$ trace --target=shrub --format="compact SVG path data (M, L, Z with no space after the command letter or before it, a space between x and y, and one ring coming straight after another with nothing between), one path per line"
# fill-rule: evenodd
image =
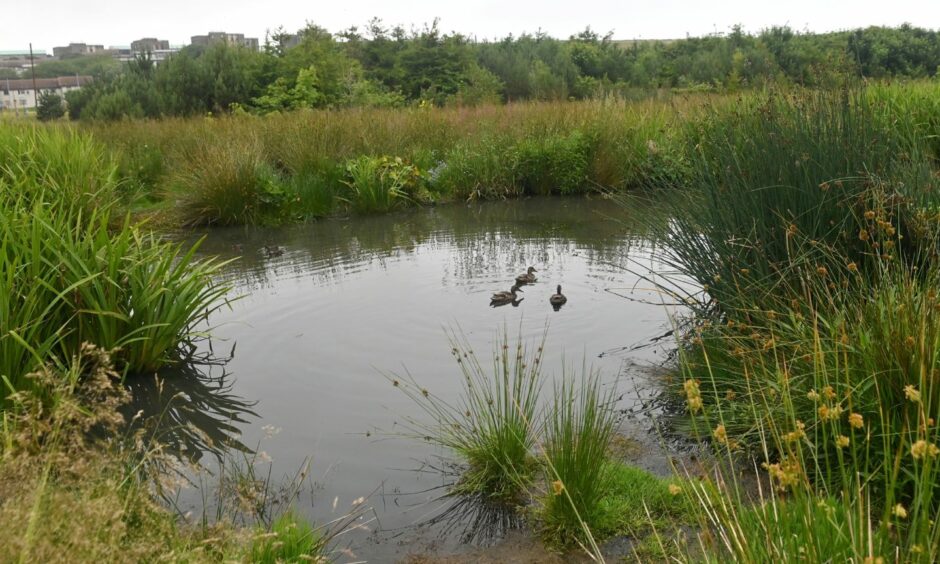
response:
M567 135L551 134L544 136L529 135L517 143L514 166L516 175L524 193L541 195L556 194L568 195L583 191L587 183L590 145L586 137L579 132L574 132Z

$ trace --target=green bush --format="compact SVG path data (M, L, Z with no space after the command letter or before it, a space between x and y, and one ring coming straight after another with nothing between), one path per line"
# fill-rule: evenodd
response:
M556 134L543 137L531 135L520 140L516 146L513 166L523 193L537 195L561 194L568 195L584 191L587 186L590 144L587 138L579 132L574 132L564 136Z

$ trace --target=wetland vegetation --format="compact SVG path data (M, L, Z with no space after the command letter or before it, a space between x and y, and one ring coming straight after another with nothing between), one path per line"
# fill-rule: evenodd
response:
M504 331L496 340L492 363L481 362L463 337L452 335L456 398L408 374L386 377L420 412L408 420L411 433L458 460L460 473L445 493L502 504L554 549L579 547L602 560L604 539L621 534L636 539L629 556L644 559L783 561L933 562L940 559L937 486L940 470L940 315L940 200L940 87L935 81L834 85L826 78L823 89L779 84L760 89L658 93L638 101L612 96L586 100L435 107L448 101L393 108L298 109L214 116L40 125L4 122L0 131L0 367L3 388L0 469L0 543L4 560L55 560L65 554L83 560L277 561L338 556L331 541L345 527L360 527L365 502L357 498L346 517L318 528L287 501L276 515L264 509L270 484L253 472L255 458L228 479L235 503L199 525L181 524L161 495L176 458L130 431L133 382L175 365L183 375L211 316L229 303L232 265L155 229L264 225L372 214L441 203L584 194L640 210L642 233L660 267L641 276L683 307L673 312L676 356L669 375L657 381L658 430L704 454L706 472L675 464L673 476L653 476L613 455L619 421L616 391L586 365L575 371L559 362L555 381L544 378L547 334L513 342ZM438 229L408 231L395 223L371 241L363 230L349 246L379 263L440 237ZM566 280L567 314L586 300L584 287ZM181 441L201 446L214 442L194 423ZM291 261L292 249L276 249L265 260ZM273 82L255 105L275 104ZM468 244L467 265L487 254ZM493 225L523 223L516 215ZM203 395L179 391L197 404Z

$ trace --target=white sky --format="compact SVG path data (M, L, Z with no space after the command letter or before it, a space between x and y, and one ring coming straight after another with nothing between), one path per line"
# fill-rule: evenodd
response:
M282 25L292 32L310 21L335 32L356 24L361 29L372 16L380 17L388 24L419 25L439 17L443 31L457 31L483 39L541 29L554 37L566 37L589 26L601 33L612 30L616 39L672 38L726 31L737 22L753 33L767 26L787 24L798 30L826 31L875 25L899 25L906 22L933 29L940 28L940 0L784 0L772 1L750 0L713 1L677 0L490 0L486 1L422 0L249 1L237 0L4 0L0 14L0 50L26 50L30 41L35 49L51 52L53 46L76 42L110 45L129 45L133 39L156 36L173 44L189 44L189 36L212 31L240 32L263 40L266 31Z

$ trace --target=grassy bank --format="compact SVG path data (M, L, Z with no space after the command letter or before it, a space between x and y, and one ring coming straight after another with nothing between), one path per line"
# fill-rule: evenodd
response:
M188 224L232 224L289 222L334 214L382 212L406 206L472 199L494 199L547 194L581 194L600 188L618 190L657 185L684 177L680 143L684 127L710 98L700 95L633 102L612 101L518 104L472 108L353 109L338 111L301 111L264 117L248 116L91 124L80 126L112 148L126 182L123 188L132 207L165 210L174 222ZM731 98L714 101L721 105Z
M731 113L708 115L700 132L689 170L695 186L672 211L673 221L657 229L665 261L704 288L691 325L680 344L680 374L668 399L682 412L676 426L712 447L718 459L726 461L711 486L704 485L689 497L699 510L700 542L708 560L785 561L931 562L940 557L940 532L934 518L940 506L937 489L940 402L936 378L940 348L937 311L938 247L940 236L935 104L920 88L894 87L852 92L832 92L768 98L740 105ZM738 476L740 467L756 469L763 489L746 488Z
M463 108L350 109L335 111L300 111L264 116L239 115L217 118L143 120L78 125L111 148L118 163L125 199L135 209L160 210L171 223L221 225L289 222L337 214L382 212L408 206L474 199L494 199L551 194L581 194L600 189L619 193L639 188L688 186L692 181L692 167L703 137L734 135L730 125L741 123L745 114L755 118L767 98L813 96L804 90L787 90L776 92L753 91L736 95L665 94L643 101L601 100L577 102L529 103ZM914 132L909 128L935 127L940 119L935 82L869 86L867 95L879 98L881 106L872 112L883 118L888 140ZM775 182L785 182L802 173L799 165ZM837 144L830 144L830 158L837 158ZM933 151L940 149L940 142L931 141Z

